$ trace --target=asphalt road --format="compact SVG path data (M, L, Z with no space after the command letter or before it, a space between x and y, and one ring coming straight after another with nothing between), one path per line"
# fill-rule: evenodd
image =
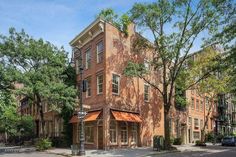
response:
M210 149L206 148L205 150L199 151L191 151L176 153L172 153L153 156L151 157L236 157L236 147L226 147L218 146Z

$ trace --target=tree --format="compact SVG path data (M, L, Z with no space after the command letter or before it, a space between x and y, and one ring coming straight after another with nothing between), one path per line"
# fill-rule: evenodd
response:
M186 70L189 76L185 76L188 81L186 81L190 84L197 78L198 78L200 73L206 73L203 71L210 71L206 69L212 69L212 67L216 67L216 70L208 74L208 76L200 81L199 83L192 87L192 90L194 90L201 96L202 96L206 97L205 106L207 110L206 113L205 117L205 121L202 128L201 129L201 142L205 142L205 131L208 124L209 117L213 111L213 107L217 107L218 99L218 95L220 94L229 92L229 80L232 78L228 74L229 69L226 69L225 66L224 54L220 52L213 48L215 46L210 46L204 49L195 56L195 59L191 64Z
M117 28L127 36L128 36L128 26L131 22L129 16L126 14L121 15L120 17L115 13L113 9L109 8L101 10L101 12L95 17L100 18L106 21L107 22L109 22L116 26Z
M137 76L143 79L151 86L158 91L162 97L164 104L165 149L171 149L169 124L170 118L170 109L173 104L173 100L175 97L175 85L184 64L188 58L192 47L203 32L208 34L209 38L219 30L218 24L229 17L228 11L232 11L232 2L227 0L220 1L214 0L209 1L205 0L194 1L192 0L159 0L152 3L136 3L130 11L130 15L131 21L134 21L140 29L148 30L154 40L154 43L150 43L146 40L138 37L133 48L139 51L135 52L141 55L141 54L146 52L147 50L153 53L153 57L148 60L149 64L152 69L157 72L158 75L161 75L163 81L162 81L161 85L155 82L151 82L148 78L149 71L144 69L144 64L136 63L129 63L125 72L129 76ZM200 76L188 88L196 84L210 73L216 69L214 68L209 71L207 71Z
M63 80L65 79L62 75L66 68L67 64L67 57L65 52L63 48L58 48L50 43L46 42L41 39L37 40L31 37L22 30L21 32L16 32L14 28L9 29L9 36L1 36L0 49L0 54L2 54L2 59L7 66L13 65L14 69L17 71L18 75L16 75L16 81L23 84L25 86L23 88L18 90L17 92L19 95L28 97L30 100L30 102L35 104L39 110L40 120L41 120L43 137L45 136L45 123L43 111L43 105L47 103L49 105L59 110L59 112L63 105L72 108L74 104L76 92L74 88L65 84Z

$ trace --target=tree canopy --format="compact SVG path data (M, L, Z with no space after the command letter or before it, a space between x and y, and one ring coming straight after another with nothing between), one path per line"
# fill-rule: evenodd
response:
M17 32L13 27L9 31L9 36L1 36L0 49L1 58L3 65L13 68L16 75L14 75L14 80L18 83L22 83L23 87L17 90L17 94L23 96L28 97L31 103L35 103L40 110L40 114L41 120L44 126L43 108L42 106L47 103L50 107L59 111L64 105L72 109L75 102L76 91L74 86L71 86L64 83L64 80L68 77L64 73L68 65L67 60L67 54L63 48L58 48L52 44L46 41L46 42L41 39L35 39L31 37L23 31Z
M125 73L129 75L141 77L143 79L160 93L163 99L164 105L165 142L165 148L170 149L169 114L170 108L175 97L175 85L182 72L184 65L190 56L191 49L198 39L205 41L201 38L201 34L207 34L205 37L211 38L222 30L220 24L224 23L227 27L229 25L229 21L224 19L229 19L234 8L234 2L230 0L201 0L197 1L189 0L159 0L151 3L136 3L129 12L130 19L137 25L140 30L146 30L152 35L150 35L153 39L153 43L149 45L149 41L142 39L144 38L136 38L143 41L137 41L133 47L139 47L138 51L133 53L144 54L148 51L152 52L152 58L147 58L148 63L153 70L158 72L162 79L161 87L157 82L152 82L152 80L148 80L148 74L143 68L145 63L129 63ZM210 68L202 73L198 73L199 76L195 78L192 84L188 85L188 89L193 86L201 80L217 69L216 67L214 68ZM205 47L205 42L201 45Z

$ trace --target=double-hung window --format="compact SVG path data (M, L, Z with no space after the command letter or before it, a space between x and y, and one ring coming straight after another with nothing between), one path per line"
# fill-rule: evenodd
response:
M97 45L97 63L101 63L103 61L103 57L104 47L103 41L100 41Z
M191 107L193 111L195 109L194 98L191 98Z
M200 107L199 104L199 100L196 100L196 109L198 112Z
M102 94L103 92L103 75L101 74L97 76L97 94Z
M85 66L86 69L89 69L91 66L91 49L89 48L85 53L86 56L85 57L86 60L84 61L86 61Z
M86 79L86 97L90 97L91 95L91 78L90 77Z
M120 90L119 92L120 88L120 77L121 76L114 74L112 76L112 93L118 95L119 95L119 94Z

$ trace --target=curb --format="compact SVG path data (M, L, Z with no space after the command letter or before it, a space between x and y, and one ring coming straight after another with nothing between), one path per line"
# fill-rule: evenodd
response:
M179 153L182 151L178 150L173 150L171 151L167 151L155 152L148 154L140 156L138 157L150 157L156 155L168 154L175 153ZM70 154L60 153L51 152L47 150L48 151L44 151L50 154L61 155L61 156L70 157L76 157L78 156L74 156Z
M151 153L150 154L141 156L142 157L148 157L151 156L149 157L156 155L168 154L175 153L179 153L182 151L178 150L173 150L171 151L163 151Z
M60 156L71 157L76 157L71 155L72 154L59 153L51 152L47 150L45 151L43 151L49 154L62 155Z

